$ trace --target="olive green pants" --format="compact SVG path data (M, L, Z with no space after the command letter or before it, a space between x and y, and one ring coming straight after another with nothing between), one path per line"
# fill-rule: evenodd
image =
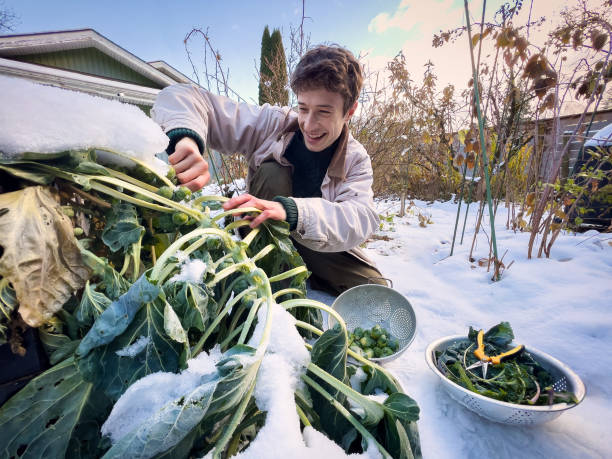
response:
M293 240L294 245L303 259L307 267L311 271L310 284L313 289L322 290L337 295L354 286L371 283L386 285L381 273L373 267L347 252L319 252L306 247ZM249 184L249 193L261 199L271 200L276 196L292 196L292 186L291 169L281 165L275 161L263 162L250 179Z

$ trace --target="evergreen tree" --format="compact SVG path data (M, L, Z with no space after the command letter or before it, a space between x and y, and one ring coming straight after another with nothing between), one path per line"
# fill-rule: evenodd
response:
M267 102L269 102L269 88L271 77L271 72L268 64L271 58L271 37L268 26L266 24L262 37L261 45L260 68L259 93L259 104L262 105Z
M272 93L275 103L285 106L289 104L288 82L286 58L281 34L279 29L275 29L271 36L271 47L274 54L273 60L274 66L273 70L274 76L272 83Z
M289 94L287 88L288 79L287 72L286 59L280 30L275 28L271 35L267 25L264 30L262 38L260 68L259 97L259 104L269 103L273 104L288 105L289 99Z

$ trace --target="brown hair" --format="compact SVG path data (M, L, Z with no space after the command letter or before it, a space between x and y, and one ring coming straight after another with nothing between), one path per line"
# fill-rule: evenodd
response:
M329 91L338 93L344 98L344 113L346 114L357 100L362 86L363 80L360 64L351 52L336 45L329 46L319 45L306 53L298 63L291 77L291 88L297 95L299 91L325 88Z

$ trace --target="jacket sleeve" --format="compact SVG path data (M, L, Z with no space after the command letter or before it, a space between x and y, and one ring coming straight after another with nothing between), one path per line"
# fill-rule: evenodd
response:
M205 145L222 153L242 153L249 161L251 156L267 138L281 132L287 124L289 109L266 104L261 107L244 103L238 103L226 97L215 95L201 88L187 84L178 84L165 87L158 95L151 113L153 120L157 122L165 132L179 128L186 128L195 131L202 139Z
M374 208L372 187L373 175L369 156L363 151L348 168L348 173L344 181L339 185L337 194L333 202L320 198L293 198L298 208L298 220L296 230L291 233L298 242L313 250L324 252L337 252L350 250L362 243L377 229L379 222L378 214Z

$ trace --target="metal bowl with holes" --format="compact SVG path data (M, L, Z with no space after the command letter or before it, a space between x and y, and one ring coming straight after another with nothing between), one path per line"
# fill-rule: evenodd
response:
M575 393L577 404L559 403L547 406L540 406L522 405L499 401L473 392L453 382L446 377L438 366L435 355L436 351L442 352L449 346L458 342L468 340L464 335L458 335L441 338L431 343L426 350L426 361L431 370L439 377L444 388L452 398L484 418L500 423L518 425L533 425L550 421L558 417L566 410L572 408L582 401L586 394L585 386L579 377L567 366L558 360L547 354L532 348L525 348L535 360L551 373L555 381L553 388L560 391L567 390Z
M337 297L331 307L340 314L346 323L348 331L352 331L358 327L369 329L378 324L390 333L392 338L398 341L398 350L394 353L385 357L374 358L370 360L380 363L392 361L401 355L408 347L415 337L416 325L416 318L414 310L408 300L401 294L392 288L376 284L366 284L357 286L347 290ZM329 314L328 319L328 328L334 327L336 320Z

